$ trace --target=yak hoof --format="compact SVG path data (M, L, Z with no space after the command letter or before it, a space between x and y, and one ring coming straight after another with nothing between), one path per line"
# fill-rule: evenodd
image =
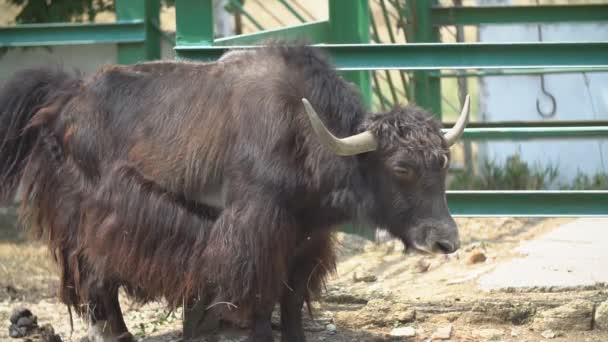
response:
M113 334L109 325L106 321L98 321L90 326L86 337L81 340L81 342L130 342L134 341L133 336L127 332L117 336Z

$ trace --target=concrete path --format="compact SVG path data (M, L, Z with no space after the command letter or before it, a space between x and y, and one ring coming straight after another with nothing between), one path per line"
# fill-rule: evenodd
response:
M522 253L522 257L500 264L492 271L478 278L478 284L480 288L486 290L506 288L511 287L520 288L553 286L558 287L566 287L592 285L599 283L608 283L608 218L582 218L568 224L561 226L549 233L534 240L524 242L516 251Z

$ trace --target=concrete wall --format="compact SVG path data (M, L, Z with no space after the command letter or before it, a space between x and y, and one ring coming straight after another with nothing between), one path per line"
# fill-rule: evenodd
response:
M117 46L114 44L106 44L102 45L86 45L43 47L10 49L0 57L0 84L10 77L15 71L26 68L44 65L59 65L69 69L75 68L86 74L90 74L104 64L114 64L117 60ZM162 51L160 56L164 59L174 59L174 54L171 45L163 40L161 47Z

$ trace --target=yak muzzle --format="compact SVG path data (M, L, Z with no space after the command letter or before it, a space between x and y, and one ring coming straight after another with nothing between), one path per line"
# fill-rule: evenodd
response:
M425 252L435 254L448 254L456 252L460 247L460 242L458 228L454 221L450 216L449 220L437 221L439 220L430 220L421 222L413 231L413 236L411 236L412 246L416 249Z

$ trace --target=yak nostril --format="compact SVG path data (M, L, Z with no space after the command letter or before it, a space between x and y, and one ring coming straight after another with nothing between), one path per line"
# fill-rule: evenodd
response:
M453 252L457 249L455 245L450 241L446 240L440 240L442 241L437 241L434 246L434 249L438 252L445 253L443 254L448 254Z

